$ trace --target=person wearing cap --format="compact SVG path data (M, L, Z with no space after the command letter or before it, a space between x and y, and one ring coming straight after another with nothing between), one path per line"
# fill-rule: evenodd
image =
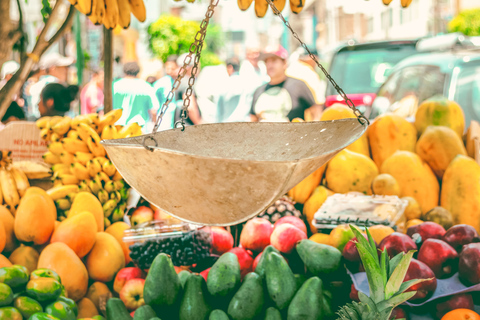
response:
M274 46L272 47L267 47L265 51L262 55L262 58L265 62L270 81L266 84L259 87L254 94L250 113L252 121L266 121L273 122L290 121L296 118L304 119L305 115L305 111L312 107L316 108L318 107L312 94L308 87L300 80L286 76L288 53L282 46Z

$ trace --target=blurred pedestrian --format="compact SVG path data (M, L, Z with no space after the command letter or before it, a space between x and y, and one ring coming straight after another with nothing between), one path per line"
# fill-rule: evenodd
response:
M159 104L152 86L144 80L136 78L140 72L140 68L137 62L129 62L124 65L124 77L113 84L113 109L123 109L123 113L117 124L126 125L136 121L140 126L145 127L149 122L153 122L155 118L155 114L159 108Z
M1 129L7 124L11 122L16 121L25 120L25 115L21 107L14 101L13 101L8 108L0 122L0 129Z
M271 122L290 121L295 118L300 118L304 119L306 110L312 107L317 108L322 108L317 105L311 92L305 84L301 80L291 78L286 75L288 52L281 46L273 46L266 49L262 57L265 62L270 81L266 84L261 86L255 91L250 113L252 121L267 121Z
M71 103L76 99L79 90L78 86L74 85L68 87L62 84L58 83L50 83L45 86L40 95L40 100L38 106L39 112L41 117L48 116L63 116L70 111Z
M104 74L103 70L99 70L93 72L91 80L85 85L81 92L80 96L81 110L81 114L96 113L103 109L104 103L104 95L103 91L104 87Z
M186 97L185 93L186 93L194 64L193 60L194 60L192 56L191 62L186 66L186 73L179 86L176 92L175 98L177 107L175 113L175 121L180 120L181 112L183 106L183 102ZM188 109L188 116L185 122L186 126L201 124L202 122L201 113L197 101L197 96L193 87L192 89L192 93L190 97L189 96L190 102ZM185 53L180 56L177 60L177 66L183 66L186 57L189 54ZM197 75L199 74L200 70L200 63L198 66Z
M173 79L176 79L178 72L179 67L177 63L178 56L176 55L170 55L164 64L165 73Z

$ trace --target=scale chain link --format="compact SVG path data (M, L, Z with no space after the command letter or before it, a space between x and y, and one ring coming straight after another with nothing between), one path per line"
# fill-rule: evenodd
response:
M194 65L192 68L191 75L188 82L188 87L185 93L185 98L183 101L183 107L180 115L181 119L175 123L175 128L179 124L182 126L182 132L185 128L185 121L188 116L188 110L191 100L190 98L193 93L193 87L195 82L195 78L199 68L199 63L207 28L211 17L213 16L214 11L220 0L211 0L211 1L204 18L200 25L200 27L195 36L194 41L190 46L188 55L185 57L183 65L179 71L177 77L172 86L171 90L168 94L166 99L161 108L152 133L156 132L160 126L162 119L174 97L175 93L179 86L187 71L187 67L191 62L193 56Z
M317 65L321 70L333 86L338 93L345 101L347 105L351 109L362 125L366 124L369 125L370 123L368 119L357 109L352 101L348 97L345 93L335 81L328 72L320 63L317 59L311 52L308 48L306 44L301 40L299 36L292 28L290 24L284 17L274 4L272 0L266 0L272 9L275 15L276 15L282 20L284 24L290 31L293 36L301 45L306 51L310 57Z

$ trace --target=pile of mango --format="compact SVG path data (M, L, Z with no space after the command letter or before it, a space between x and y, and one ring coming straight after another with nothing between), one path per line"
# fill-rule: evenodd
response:
M222 254L207 273L197 274L184 270L177 273L169 256L163 253L157 255L145 280L143 294L145 305L135 310L133 316L134 320L163 319L177 319L181 320L204 319L218 320L223 319L321 319L333 315L331 308L331 295L324 287L323 279L330 277L339 269L342 256L340 251L332 247L305 239L298 243L297 248L304 270L295 274L282 254L272 246L267 247L260 258L254 272L250 272L242 277L240 264L236 254L229 252ZM121 299L112 298L107 301L106 309L107 319L133 319Z
M335 193L343 193L356 192L368 195L395 195L408 201L408 205L402 225L397 226L402 230L406 230L407 225L418 224L422 219L437 222L447 228L453 224L468 224L480 232L480 167L474 159L474 146L470 137L470 130L465 134L465 121L463 111L458 104L443 97L437 96L423 102L418 108L414 124L395 114L386 114L378 117L372 122L363 136L340 152L324 165L289 191L288 195L299 203L304 204L304 213L313 233L317 231L312 222L317 211L329 196ZM338 104L327 108L320 119L324 121L355 117L352 111L346 106Z
M122 115L122 109L115 109L101 117L95 113L84 115L80 115L72 119L67 116L41 117L36 123L41 131L41 137L48 142L48 151L43 156L44 161L51 165L52 173L53 188L47 191L54 201L57 208L57 217L61 222L69 215L70 209L76 195L80 192L88 192L94 195L102 205L104 216L104 225L107 227L112 223L122 220L126 206L126 201L129 195L129 187L108 157L104 148L100 143L101 140L123 138L137 136L142 134L141 128L136 122L126 126L115 125Z
M0 268L0 319L20 320L24 319L33 320L42 320L46 319L57 320L71 320L83 318L82 314L79 314L79 309L74 300L68 298L65 288L62 284L60 276L54 271L46 268L38 269L30 273L24 266L14 265L13 266ZM105 319L97 314L93 319L98 320Z

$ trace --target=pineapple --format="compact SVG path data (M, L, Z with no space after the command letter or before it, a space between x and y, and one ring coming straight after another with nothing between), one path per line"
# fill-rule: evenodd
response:
M351 225L349 225L359 242L356 245L366 272L370 290L370 297L359 291L360 303L354 302L342 307L338 312L339 320L386 320L390 319L393 309L397 306L406 301L415 295L416 291L405 292L410 287L421 282L431 280L429 279L417 279L404 282L403 281L413 255L414 251L399 254L392 259L389 258L385 248L381 253L381 258L378 257L375 243L367 228L366 230L368 242L363 236L358 228Z
M295 216L302 219L302 213L294 207L295 203L292 199L285 195L279 199L275 201L272 205L259 215L260 218L264 218L268 220L272 223L274 223L281 218L285 216Z

